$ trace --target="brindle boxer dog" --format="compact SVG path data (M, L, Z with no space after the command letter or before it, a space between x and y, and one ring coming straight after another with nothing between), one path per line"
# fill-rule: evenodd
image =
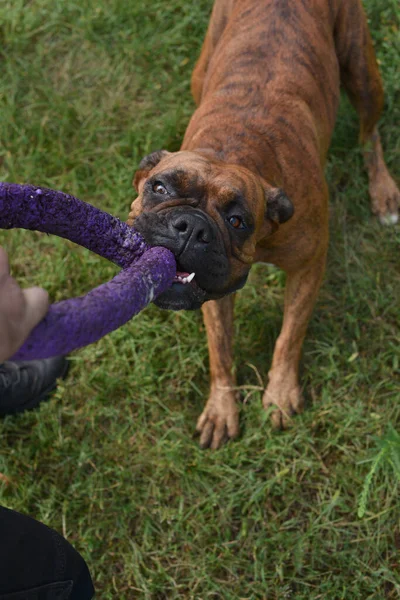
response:
M232 373L232 345L234 292L243 286L253 262L273 263L287 272L282 329L276 343L263 402L264 408L275 407L271 417L276 426L285 427L304 406L297 372L302 344L324 272L328 241L328 190L324 174L324 167L338 108L340 84L344 85L360 117L360 138L364 148L373 213L384 223L396 223L398 216L400 194L385 165L377 124L383 106L383 91L365 15L360 0L216 0L203 48L192 78L192 91L198 107L191 119L180 152L157 151L142 160L134 179L138 197L132 204L129 219L152 245L164 245L174 251L179 269L174 285L155 302L161 307L174 310L202 308L208 337L211 372L211 389L209 398L197 425L202 447L218 448L226 439L238 436L239 428L234 377Z

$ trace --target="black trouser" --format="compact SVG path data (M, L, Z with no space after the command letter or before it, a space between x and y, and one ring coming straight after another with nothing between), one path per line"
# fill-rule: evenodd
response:
M60 534L37 521L31 518L0 506L0 600L90 600L94 594L94 589L88 568L83 558Z

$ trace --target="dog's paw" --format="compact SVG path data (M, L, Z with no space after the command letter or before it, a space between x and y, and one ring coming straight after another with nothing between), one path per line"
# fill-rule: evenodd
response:
M372 203L372 211L378 218L382 225L393 225L397 223L399 219L400 197L400 192L395 182L387 170L385 169L377 173L374 178L370 180L369 191Z
M270 382L265 391L263 397L263 406L265 410L272 408L274 409L271 414L271 422L274 428L281 429L285 429L290 426L293 416L302 412L304 407L304 400L298 384L290 384L283 382L277 385Z
M239 433L239 418L238 409L236 403L236 394L230 388L222 388L211 392L210 396L203 411L198 420L196 430L200 435L200 448L206 448L217 449L230 439L237 437Z

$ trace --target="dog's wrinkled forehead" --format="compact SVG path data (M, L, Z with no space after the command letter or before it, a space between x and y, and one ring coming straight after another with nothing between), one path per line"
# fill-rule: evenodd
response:
M219 204L236 200L247 204L257 213L256 206L263 197L263 191L261 183L251 172L237 165L232 165L192 152L182 152L171 153L162 158L150 174L150 178L153 182L158 180L169 185L179 197L199 199L205 198L217 200Z

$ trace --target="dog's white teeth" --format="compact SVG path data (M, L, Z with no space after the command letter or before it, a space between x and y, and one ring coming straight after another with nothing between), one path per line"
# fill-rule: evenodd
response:
M190 283L193 279L195 277L195 273L194 272L192 273L186 277L184 277L181 275L176 275L174 281L184 284Z

